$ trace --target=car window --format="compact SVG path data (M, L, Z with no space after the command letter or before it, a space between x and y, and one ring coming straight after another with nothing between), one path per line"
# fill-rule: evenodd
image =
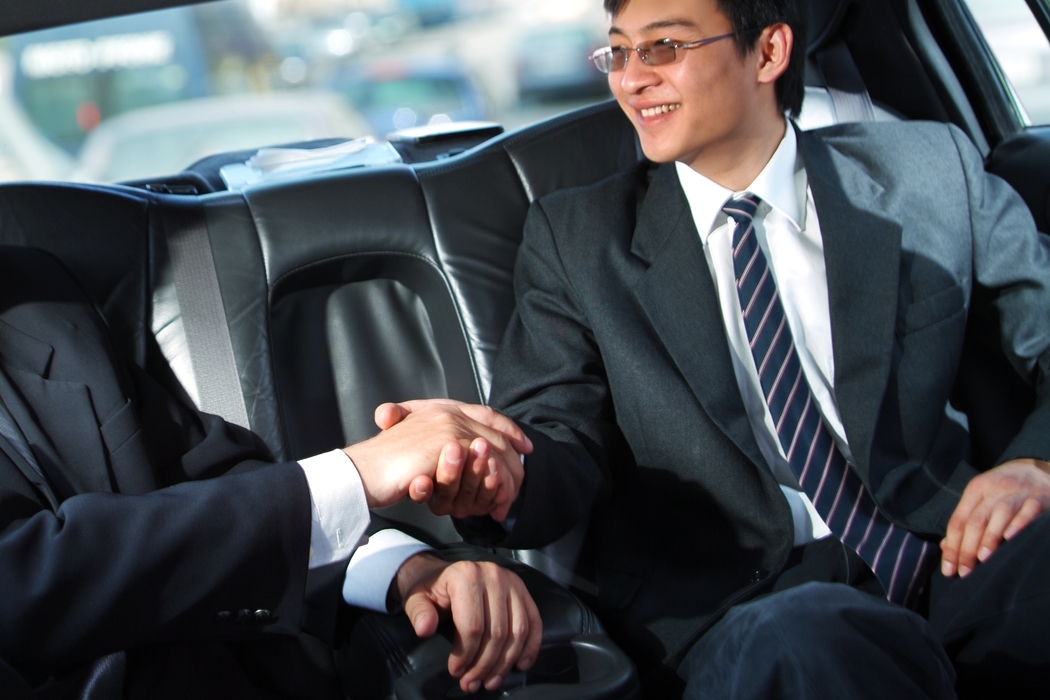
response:
M496 121L511 129L609 97L604 78L586 64L586 54L602 43L606 21L599 2L591 0L540 0L524 3L505 0L322 0L289 3L281 0L226 0L43 30L0 39L0 181L26 178L108 182L137 180L171 174L212 153L312 139L372 135L380 138L397 129L465 120Z
M1050 43L1025 0L965 0L967 5L997 60L1005 76L1027 114L1031 124L1050 124Z

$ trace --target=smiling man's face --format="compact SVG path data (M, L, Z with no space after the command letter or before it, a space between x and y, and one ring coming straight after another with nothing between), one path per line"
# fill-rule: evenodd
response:
M635 125L646 157L656 162L682 161L710 178L731 165L727 160L748 150L748 143L767 134L771 121L779 121L781 135L784 122L777 107L772 84L759 78L761 52L756 50L741 56L732 37L695 48L678 51L676 62L658 66L646 66L635 51L630 54L625 70L609 73L609 86L622 108ZM610 45L632 48L646 42L669 38L680 44L733 32L733 26L713 0L630 0L612 20ZM748 38L760 39L759 31Z

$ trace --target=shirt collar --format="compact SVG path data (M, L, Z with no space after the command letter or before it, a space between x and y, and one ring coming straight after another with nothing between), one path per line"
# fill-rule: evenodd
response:
M797 139L793 126L789 123L777 149L764 168L746 190L756 195L772 208L778 211L801 230L806 209L805 200L808 185L797 146ZM697 172L682 162L675 162L676 169L701 236L705 241L716 226L722 207L733 192Z

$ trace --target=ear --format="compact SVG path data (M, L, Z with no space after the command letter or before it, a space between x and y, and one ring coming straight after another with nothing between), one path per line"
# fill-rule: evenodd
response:
M756 45L756 53L758 54L757 75L758 82L772 84L784 73L789 64L793 43L793 32L787 24L779 23L770 26L764 29Z

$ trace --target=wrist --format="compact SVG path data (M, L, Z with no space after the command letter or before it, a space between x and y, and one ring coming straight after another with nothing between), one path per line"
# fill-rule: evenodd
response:
M362 484L367 506L370 509L380 507L372 493L374 487L366 476L366 472L363 468L366 464L367 458L363 453L359 443L342 448L342 451L347 455L358 474Z
M428 551L414 555L405 561L399 569L391 584L388 594L388 609L399 609L411 590L422 581L432 577L447 567L448 563Z

